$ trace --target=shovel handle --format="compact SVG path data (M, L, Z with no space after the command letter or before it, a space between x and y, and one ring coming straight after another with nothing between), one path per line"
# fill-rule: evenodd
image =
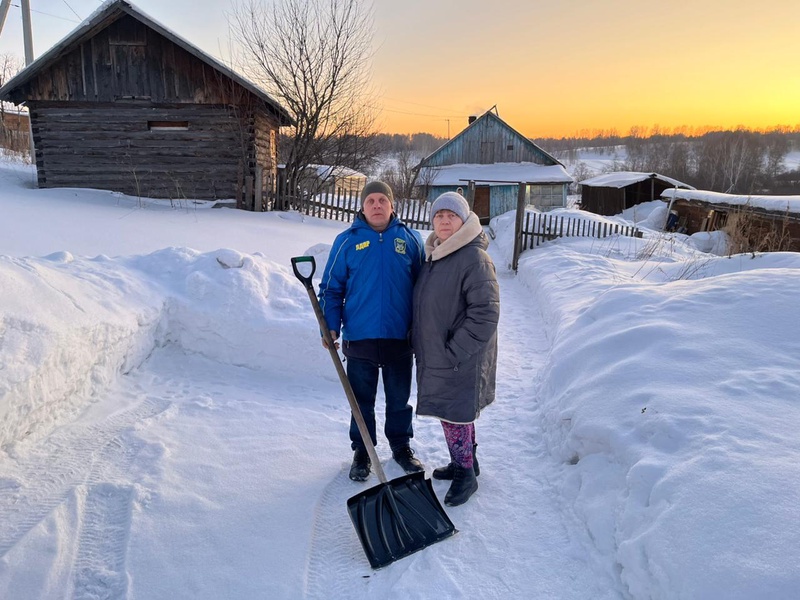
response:
M304 285L308 289L313 289L312 279L316 269L316 263L313 256L302 256L291 258L291 262L295 275ZM299 270L297 265L301 263L311 263L311 272L308 276L304 276Z
M350 405L351 411L355 420L374 469L380 481L385 484L388 482L374 446L368 429L343 366L317 297L313 290L312 277L316 269L314 256L291 257L291 261L295 275L304 285L308 294L323 337ZM310 262L312 266L311 275L305 276L299 272L297 264Z

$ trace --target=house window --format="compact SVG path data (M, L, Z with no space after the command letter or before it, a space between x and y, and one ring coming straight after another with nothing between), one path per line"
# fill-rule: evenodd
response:
M189 129L189 125L188 121L148 121L148 131L186 131Z
M563 186L555 184L544 184L540 185L529 185L527 203L539 209L545 209L564 206Z
M507 151L513 151L514 149L514 145L512 144L508 144L507 147Z

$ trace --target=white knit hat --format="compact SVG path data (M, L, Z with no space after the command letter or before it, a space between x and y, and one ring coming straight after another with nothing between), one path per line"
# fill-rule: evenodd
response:
M433 219L436 213L442 210L448 210L456 214L463 222L467 221L470 211L469 206L465 198L456 192L449 191L442 194L434 201L431 210L431 221L433 224Z

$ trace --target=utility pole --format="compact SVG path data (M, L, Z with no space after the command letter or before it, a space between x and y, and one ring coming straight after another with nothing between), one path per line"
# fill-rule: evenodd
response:
M10 0L2 0L2 2L0 5L0 34L2 31L7 15L10 5Z
M22 13L23 33L24 37L25 63L26 66L30 65L34 60L33 51L32 34L31 19L30 0L20 0L20 4Z

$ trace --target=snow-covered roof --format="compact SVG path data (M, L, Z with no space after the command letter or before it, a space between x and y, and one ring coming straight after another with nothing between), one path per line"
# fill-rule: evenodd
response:
M529 162L515 163L471 164L458 164L435 167L429 167L421 169L421 180L425 181L431 185L443 186L464 185L470 180L474 180L476 184L500 185L515 184L520 182L544 184L549 183L572 183L574 180L561 164L546 166ZM430 173L430 177L425 176Z
M655 173L636 172L626 171L617 171L603 174L581 181L579 185L593 187L609 187L620 188L652 178L658 179L677 187L691 189L695 189L694 187L669 177Z
M794 214L800 214L800 195L737 195L698 190L683 190L667 189L662 192L661 197L666 200L675 199L695 200L713 204L724 204L736 206L749 206L776 212L788 212Z

